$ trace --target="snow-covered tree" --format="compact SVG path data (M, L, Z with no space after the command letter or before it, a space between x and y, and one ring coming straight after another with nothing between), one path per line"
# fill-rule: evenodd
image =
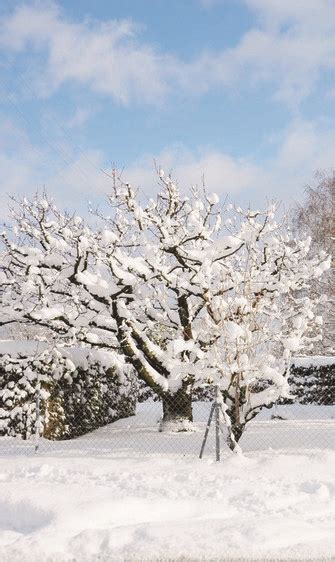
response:
M191 390L198 371L196 360L203 354L200 328L201 324L200 313L206 303L205 294L212 280L208 260L203 261L202 254L212 244L211 239L219 227L219 215L213 210L218 200L193 191L189 197L182 196L170 178L165 179L161 173L162 192L143 209L129 186L118 181L111 198L112 216L104 220L103 228L91 228L78 217L62 213L45 197L35 197L32 201L22 200L13 209L14 228L2 234L7 254L2 270L2 324L27 321L51 330L68 345L79 342L89 346L113 349L125 356L140 377L162 400L164 414L162 428L172 421L183 429L192 418ZM213 259L213 264L236 251L241 243L230 238ZM197 323L198 327L193 335L193 326Z
M271 407L279 398L290 397L288 379L291 356L299 350L309 348L315 340L320 338L320 318L316 316L316 302L303 292L313 279L318 278L329 268L329 259L325 253L309 258L310 239L300 241L293 238L286 226L277 224L272 207L263 213L235 209L233 220L229 219L228 227L243 241L243 247L223 264L226 270L220 280L221 292L219 296L208 297L208 315L207 319L208 333L212 339L216 338L212 351L211 363L217 373L216 380L223 393L224 405L230 422L228 426L228 443L232 449L241 436L248 421L257 415L262 407ZM313 336L316 327L319 327L319 336Z
M129 349L125 351L131 356L138 358L161 387L158 391L163 403L163 418L161 429L187 429L192 419L192 390L210 376L211 367L206 358L211 342L206 339L203 328L203 323L206 312L208 292L216 296L216 281L222 266L222 262L239 251L244 241L235 237L221 235L221 211L218 205L219 200L216 195L208 195L204 189L193 188L187 195L181 194L176 184L160 169L159 174L161 190L156 199L152 199L143 207L137 195L129 185L120 181L115 183L111 203L117 201L124 211L127 223L138 235L137 239L140 253L150 274L141 290L141 314L135 314L131 321L123 324L121 341L126 339Z
M124 358L142 380L153 390L163 403L163 421L160 428L187 429L192 419L192 390L205 382L222 387L228 414L232 419L232 431L238 439L245 424L264 404L268 405L287 392L285 377L289 356L288 350L297 351L312 318L312 304L298 297L297 292L326 267L326 255L308 258L308 243L294 241L290 235L278 234L272 208L266 214L237 211L231 209L231 222L223 221L217 195L208 196L204 190L193 189L186 195L181 194L175 183L159 171L161 190L156 198L143 205L137 193L114 175L113 191L110 197L111 213L110 217L100 217L102 224L91 226L78 217L60 212L46 196L17 202L12 211L13 227L2 233L6 254L1 274L2 305L0 323L31 322L50 330L56 339L67 345L82 345L112 350Z

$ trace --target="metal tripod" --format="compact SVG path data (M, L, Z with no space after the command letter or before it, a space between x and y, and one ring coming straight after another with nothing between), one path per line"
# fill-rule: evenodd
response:
M212 403L210 412L206 427L202 444L199 456L200 460L202 458L205 448L210 428L214 414L215 412L215 443L216 457L216 461L220 461L220 430L222 434L223 432L222 426L220 420L220 410L223 416L223 419L226 419L226 415L224 410L223 410L219 387L216 387L216 392L214 401Z

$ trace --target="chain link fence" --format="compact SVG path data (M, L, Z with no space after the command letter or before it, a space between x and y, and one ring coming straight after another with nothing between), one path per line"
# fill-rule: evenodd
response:
M13 342L2 342L0 349L0 456L9 454L83 456L87 455L120 457L124 456L165 455L198 457L202 447L204 456L217 456L219 441L221 451L229 451L229 421L222 406L210 386L197 389L187 402L178 395L163 404L123 366L113 368L107 367L103 360L94 357L89 359L83 350L77 350L75 364L65 352L48 348L45 344L29 342L23 346ZM246 425L238 444L243 450L249 452L268 449L293 451L335 448L335 380L334 357L306 357L294 359L290 372L290 382L293 398L280 401L269 408L263 408L257 416ZM178 418L178 424L162 425L163 409L187 414L184 419Z

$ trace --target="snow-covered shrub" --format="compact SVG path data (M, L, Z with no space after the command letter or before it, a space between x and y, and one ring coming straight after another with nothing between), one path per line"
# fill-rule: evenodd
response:
M112 358L97 352L93 354L84 349L44 348L43 351L33 352L31 346L23 345L18 342L10 342L22 351L2 354L0 349L0 436L19 436L26 440L36 433L38 426L38 433L47 439L64 439L78 436L123 417L134 415L136 406L137 382L126 369L120 371ZM37 403L39 414L36 420Z
M65 414L60 394L57 390L59 381L70 375L74 369L70 363L66 361L58 351L54 349L36 354L21 354L14 356L7 354L0 356L0 372L1 376L0 399L0 435L19 436L26 439L37 432L37 424L39 433L51 438L60 438L66 431ZM36 419L37 415L38 401L39 403L39 420Z
M64 385L62 389L62 398L66 415L67 431L65 437L72 437L81 435L121 418L135 415L138 391L138 380L134 378L130 370L124 364L120 370L110 365L110 359L107 354L96 352L91 352L87 357L76 358L76 368L73 374L71 383ZM73 359L74 351L69 353Z
M289 381L294 402L298 402L302 404L335 405L335 356L307 356L294 358L290 370Z

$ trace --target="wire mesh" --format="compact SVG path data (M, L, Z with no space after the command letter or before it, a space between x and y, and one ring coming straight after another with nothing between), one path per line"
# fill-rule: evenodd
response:
M199 389L186 398L176 394L162 399L156 397L150 389L133 380L120 386L113 372L108 373L96 365L87 370L78 368L72 375L72 381L54 380L52 386L49 379L30 371L27 362L8 370L8 365L0 362L1 385L0 422L0 455L63 455L77 457L89 455L114 457L156 455L198 457L215 394L209 388ZM255 418L246 424L238 443L243 451L250 452L269 449L293 452L301 450L316 450L335 447L335 378L333 357L295 361L290 372L291 399L282 400L268 408L262 408ZM214 458L217 445L217 435L213 423L209 429L204 456ZM222 415L220 434L221 449L229 453L229 433L226 421Z

